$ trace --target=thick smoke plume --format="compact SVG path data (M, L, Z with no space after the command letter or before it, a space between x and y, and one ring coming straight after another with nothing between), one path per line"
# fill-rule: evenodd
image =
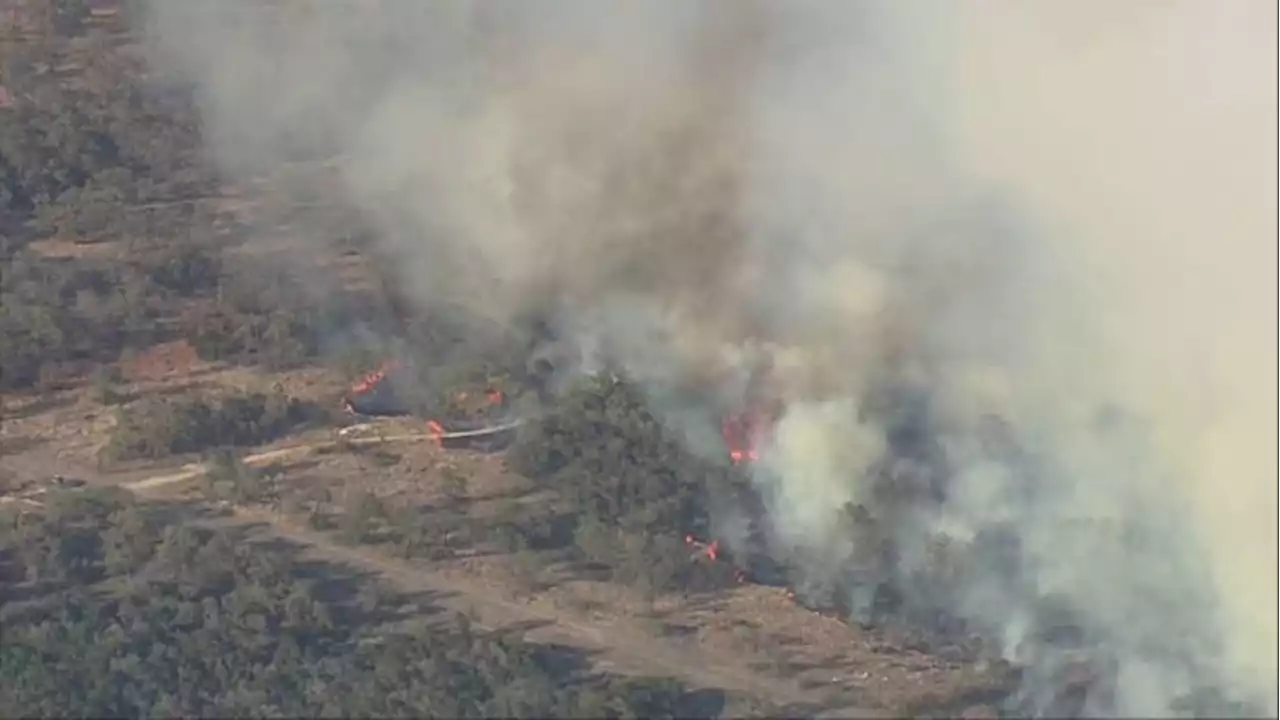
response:
M769 357L788 407L757 474L779 537L818 581L873 554L878 539L849 531L847 508L858 507L895 546L894 575L916 604L945 606L1030 669L1023 707L1049 712L1045 689L1066 657L1048 638L1059 614L1078 631L1077 646L1107 656L1115 683L1089 697L1090 714L1170 715L1187 692L1203 685L1276 714L1276 8L1273 2L982 3L710 2L300 2L163 0L147 13L156 63L193 82L205 112L211 152L229 172L253 175L295 158L331 158L344 200L377 225L380 246L422 307L452 302L501 322L536 309L556 317L564 335L641 378L696 448L717 453L714 429L688 409L688 388L716 388L729 403L748 357ZM903 423L927 429L929 452L901 452Z

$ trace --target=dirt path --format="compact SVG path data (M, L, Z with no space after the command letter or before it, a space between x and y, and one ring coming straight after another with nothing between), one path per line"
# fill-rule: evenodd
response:
M480 626L496 629L515 625L525 627L524 636L533 642L562 644L592 652L598 669L612 673L678 678L692 686L754 697L776 706L796 708L829 708L829 692L802 687L798 682L756 671L740 655L712 651L693 642L657 637L623 618L586 621L578 617L542 612L522 602L507 599L492 587L390 557L373 548L341 545L322 533L299 526L276 514L235 506L228 521L240 524L256 524L277 537L304 546L315 559L341 563L366 572L376 573L400 591L440 594L440 604L455 610L472 613ZM117 485L143 497L159 497L165 487L198 478L206 469L200 464L189 464L179 469L139 479L87 473L82 478L94 485ZM293 461L334 443L329 441L265 451L242 458L246 464L261 465L287 459ZM430 439L422 434L348 439L349 443L361 445ZM840 717L875 717L883 713L861 708L839 708Z
M805 705L823 699L784 679L766 677L743 665L735 658L712 657L694 645L672 643L625 626L626 622L587 623L561 615L546 615L519 601L508 600L495 594L492 589L454 577L446 577L421 566L389 557L371 548L345 546L321 533L305 529L270 513L235 507L234 516L238 521L268 525L276 536L309 547L318 557L378 574L403 591L441 594L441 604L452 609L473 613L479 625L492 628L514 625L530 626L524 636L531 641L567 645L597 653L596 662L600 669L623 674L678 677L692 685L752 695L780 705Z
M195 479L209 469L204 463L190 463L170 472L120 484L124 488L136 493L147 493L166 486ZM286 460L295 461L316 451L335 446L338 441L327 441L316 443L285 447L246 456L239 460L252 468ZM378 437L347 439L348 444L355 446L379 444L398 441L428 440L435 437L429 434L409 434Z

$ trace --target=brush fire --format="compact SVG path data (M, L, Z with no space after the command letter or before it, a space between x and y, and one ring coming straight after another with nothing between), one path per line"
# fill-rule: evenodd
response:
M759 451L770 424L767 417L760 412L749 412L727 415L722 424L722 432L730 460L735 465L759 461Z
M850 624L871 624L897 591L893 574L848 567L833 572L833 581L820 588L811 585L800 570L789 563L795 553L777 545L768 530L768 510L757 488L746 482L730 500L747 529L719 537L702 537L690 531L684 538L691 568L702 567L713 587L723 588L750 584L778 588L789 601L815 615ZM425 416L429 435L440 448L496 449L495 440L509 439L520 420L508 416L508 397L498 388L456 392L434 403L420 401L414 392L416 385L403 362L387 361L354 384L343 401L348 412L361 415ZM767 451L785 407L774 377L758 368L750 375L743 401L719 417L726 460L742 474L767 472L755 466ZM1053 666L1054 678L1043 684L1052 690L1052 699L1036 701L1069 715L1078 714L1085 698L1106 691L1105 661L1084 651ZM890 433L893 452L904 457L919 455L924 419L908 412L907 426ZM850 507L850 518L865 517L865 509Z
M747 381L744 400L741 408L727 413L723 416L721 425L722 435L730 461L736 466L760 461L761 451L782 414L783 404L769 366L762 362L752 368Z
M731 562L726 558L718 540L707 542L697 539L694 535L690 534L685 537L686 545L691 549L690 560L695 563L704 560L714 563L724 563L728 566L732 566ZM737 567L733 567L733 578L736 584L742 584L748 581L748 576L745 570Z
M511 433L520 421L505 416L508 404L506 395L499 389L490 387L481 392L460 391L450 395L444 408L439 401L433 402L422 389L425 384L412 374L406 364L393 360L388 360L353 384L342 400L343 409L352 415L375 416L425 416L428 433L439 447L467 447L477 449L496 449L510 439Z

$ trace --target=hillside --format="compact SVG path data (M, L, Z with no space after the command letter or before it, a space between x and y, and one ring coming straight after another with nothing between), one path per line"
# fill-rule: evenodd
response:
M242 75L230 77L231 51L183 35L182 21L146 2L0 0L0 715L742 717L743 715L982 718L1108 714L1119 696L1198 716L1247 715L1256 709L1231 695L1199 592L1167 593L1181 577L1198 577L1193 549L1172 546L1165 506L1148 503L1126 515L1099 488L1142 447L1141 421L1108 403L1072 405L1065 448L1097 473L1079 491L1106 497L1091 516L1065 479L1078 469L1035 433L989 408L1004 408L1001 384L964 363L994 346L1024 280L1018 213L984 195L942 209L915 205L899 176L836 183L857 232L824 215L822 202L758 174L796 172L746 149L772 122L808 127L751 83L772 87L756 55L797 52L757 7L707 12L684 77L662 24L659 39L589 24L552 30L512 9L441 15L365 2L326 12L292 1L227 3L219 30L244 41ZM1133 668L1186 681L1155 693L1133 684ZM874 208L882 183L912 200ZM837 249L843 231L873 237L866 247ZM936 233L950 242L934 257L916 236ZM1076 575L1070 556L1100 564Z
M474 318L410 314L374 255L364 252L359 222L295 197L287 166L249 186L228 183L203 159L199 119L180 86L160 86L131 43L128 8L33 2L14 5L26 20L4 42L0 136L3 247L2 332L4 539L5 714L262 713L584 715L735 714L747 708L885 714L979 703L1001 679L960 656L940 656L879 631L859 629L798 607L781 588L735 584L684 545L685 534L706 532L706 495L739 483L730 470L691 457L646 414L643 400L626 388L589 384L553 402L504 455L436 448L418 420L379 420L354 426L338 402L349 383L407 342L442 396L498 383L517 401L537 402L519 352L529 329L480 331ZM316 256L304 282L297 262L274 262L297 233L322 229L329 251ZM610 408L596 431L579 424L601 400ZM159 478L184 461L207 465ZM667 684L617 679L671 675ZM286 548L266 541L273 534L300 544ZM256 460L276 446L295 450Z

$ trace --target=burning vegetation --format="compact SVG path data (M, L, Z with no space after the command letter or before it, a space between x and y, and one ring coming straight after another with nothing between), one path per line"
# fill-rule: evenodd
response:
M497 449L508 444L521 421L512 415L507 396L502 390L492 387L479 391L460 390L447 393L443 398L424 390L425 378L420 374L414 374L410 365L389 359L356 382L342 399L343 409L350 414L369 416L416 416L424 419L428 432L441 447L469 447L479 449Z
M1126 42L1082 42L1105 53L1090 63L952 57L982 82L957 95L980 106L996 88L1010 88L978 147L938 147L925 125L961 140L976 128L946 128L954 115L988 117L981 107L951 107L929 93L962 77L917 77L919 48L871 12L764 13L762 3L725 4L704 15L653 2L648 13L588 16L587 3L459 22L391 3L356 23L338 3L283 21L264 3L240 3L226 16L178 1L151 3L149 45L203 94L199 109L153 107L139 73L95 55L93 83L49 82L69 68L43 45L7 50L26 71L4 78L0 170L12 207L0 212L5 300L4 389L52 384L64 364L108 362L181 331L203 359L283 368L317 360L342 322L311 312L315 294L353 305L345 286L308 294L271 276L247 284L221 252L252 241L239 222L226 223L235 243L216 238L194 207L239 172L257 188L265 170L320 161L343 189L315 204L360 218L361 256L380 257L414 283L393 314L407 321L459 304L458 342L420 343L459 365L485 355L478 337L531 307L584 326L575 343L615 335L617 375L576 367L557 390L479 370L458 383L439 378L440 358L410 351L361 378L342 401L350 414L415 416L441 446L510 447L508 465L560 495L516 546L563 549L656 593L693 578L780 586L804 606L863 625L906 628L925 643L1014 658L1025 670L1006 707L1015 714L1104 715L1135 708L1237 716L1252 711L1197 688L1238 691L1260 674L1223 669L1236 657L1219 646L1249 635L1259 597L1246 578L1232 594L1214 573L1258 543L1210 537L1219 529L1200 512L1166 504L1165 460L1122 422L1080 420L1101 405L1134 400L1155 420L1196 414L1165 403L1191 377L1241 375L1222 397L1265 397L1245 370L1169 368L1197 354L1168 350L1233 340L1217 331L1261 306L1217 257L1149 272L1184 237L1269 237L1273 226L1228 227L1230 219L1260 218L1228 172L1165 173L1191 183L1171 190L1124 165L1126 147L1149 148L1129 165L1163 168L1159 155L1207 171L1275 155L1247 147L1221 163L1213 151L1178 155L1215 128L1230 95L1249 96L1237 73L1173 85L1221 89L1223 97L1127 106L1141 142L1106 127L1131 97L1150 103L1168 90L1166 58L1190 58L1188 74L1231 68L1197 54L1216 43L1165 36L1152 69L1105 52ZM728 330L744 307L768 306L775 322L805 348L813 371L843 389L813 402L782 401L766 370L756 370L742 393L700 387L716 401L664 402L652 386L682 381L706 345L733 345L750 333ZM211 403L140 404L119 427L118 455L148 457L264 442L310 422L314 413L272 396ZM1052 225L1009 227L957 179L1001 174L947 157L1007 159L1013 196L1051 196L1049 216L1080 214L1079 236ZM1207 472L1182 467L1204 506L1231 495L1230 526L1256 478L1274 490L1273 477L1241 460ZM1109 355L1073 333L1079 318L1100 318L1099 334L1126 338L1115 353L1162 379L1117 400L1104 376ZM1093 274L1098 257L1130 262L1111 294L1134 307L1077 305L1072 270ZM36 234L78 237L80 245L153 237L110 263L32 242ZM1122 67L1151 92L1078 95L1109 80L1072 69ZM1095 124L1017 114L1021 107L1107 108ZM1174 300L1186 322L1216 326L1199 334L1152 338ZM1175 297L1143 277L1228 278ZM932 400L944 393L973 414L946 426ZM1050 71L1060 92L1020 105L1018 96L1047 82L1028 66ZM929 364L919 384L881 380L879 371ZM519 377L530 349L512 342L499 365ZM974 55L1018 45L975 35L966 46ZM1004 395L1022 396L1023 426L1002 415ZM1222 620L1215 594L1251 597ZM1272 358L1250 344L1219 353L1224 358ZM1250 435L1266 409L1220 435ZM1076 154L1070 124L1088 128L1086 149ZM904 344L903 363L868 357ZM1106 168L1106 182L1080 182L1093 168ZM927 46L938 27L914 28ZM1220 298L1246 298L1220 313ZM150 432L158 417L174 431Z
M989 629L971 621L949 603L949 585L961 572L986 572L1003 580L1009 593L1025 592L1020 569L1026 551L1014 533L992 528L981 533L963 555L942 539L930 539L929 564L906 560L908 534L889 532L885 524L908 520L912 513L931 512L947 501L953 471L937 438L936 421L927 392L905 386L883 391L865 403L866 413L882 412L887 439L884 459L872 468L871 496L863 503L850 503L841 511L845 540L858 550L814 569L810 552L794 547L778 527L759 478L772 472L768 455L785 408L781 400L760 391L767 384L756 377L742 409L721 416L723 455L728 472L701 487L710 497L685 520L684 544L688 564L721 589L749 583L782 588L789 599L812 612L866 628L904 633L916 646L958 650L973 659L1000 655ZM1114 649L1090 636L1086 622L1069 607L1046 598L1038 602L1022 645L1026 666L1010 669L1006 685L989 698L1012 715L1081 716L1109 706L1121 676ZM1036 481L1031 463L1007 425L992 420L985 441L1023 469L1030 492ZM1188 707L1241 709L1194 690L1188 694ZM976 570L967 564L976 561L987 565ZM563 445L543 438L552 448Z
M737 414L728 414L722 424L722 432L729 458L734 465L756 462L760 459L760 449L767 439L773 420L761 411L753 409Z

